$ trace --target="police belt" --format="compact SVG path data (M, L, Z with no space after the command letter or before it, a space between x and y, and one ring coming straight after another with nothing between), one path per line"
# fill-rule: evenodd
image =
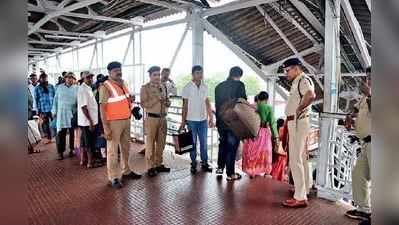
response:
M298 120L303 119L309 117L309 114L304 114L300 115L297 119ZM290 121L294 120L295 119L295 115L289 115L291 116L287 116L287 122Z
M366 137L362 139L364 143L371 143L371 135L370 135L366 136Z
M158 118L162 118L166 117L167 114L165 113L160 114L154 113L147 113L148 117Z

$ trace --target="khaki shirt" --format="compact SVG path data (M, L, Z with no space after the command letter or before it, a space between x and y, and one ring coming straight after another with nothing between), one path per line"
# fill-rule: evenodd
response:
M167 98L166 93L166 87L163 85L158 86L154 85L149 82L141 87L140 96L140 102L141 106L145 109L147 113L153 113L158 114L167 112L167 108L170 104L169 99L167 99L162 105L160 99L162 95L165 98Z
M367 102L367 97L364 96L360 101L357 107L358 107L359 110L357 118L355 124L356 132L359 138L363 139L364 138L369 135L371 135L371 113L369 110Z
M315 92L314 91L314 87L313 83L309 81L310 79L311 78L306 79L307 75L306 76L303 72L302 74L296 77L292 83L290 92L288 100L285 111L286 116L296 115L296 111L301 102L300 95L298 89L298 82L301 80L299 87L302 97L309 91ZM309 113L311 109L311 105L310 105L305 109L303 110L304 114ZM301 79L303 77L302 81Z

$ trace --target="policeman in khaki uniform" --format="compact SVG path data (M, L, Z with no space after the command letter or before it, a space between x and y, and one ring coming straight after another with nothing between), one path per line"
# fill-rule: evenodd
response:
M353 114L347 117L346 123L346 127L350 129L353 123L353 117L356 117L356 121L354 122L356 134L360 140L362 145L361 153L357 160L352 172L352 188L353 200L357 208L346 212L346 216L355 219L370 221L371 211L370 195L371 193L371 131L371 81L370 77L371 71L371 67L366 70L367 75L366 82L360 87L363 95Z
M110 62L107 67L109 73L109 77L99 89L99 98L101 117L104 129L104 135L107 141L107 168L108 178L110 181L113 188L122 188L121 178L139 179L142 176L131 171L128 164L129 154L130 127L131 109L131 103L133 99L130 95L126 85L122 78L121 63L117 62ZM121 158L121 164L119 168L118 160L118 146L120 146Z
M289 166L293 177L295 190L293 198L287 200L283 202L284 206L292 208L306 207L308 203L307 198L311 185L311 179L309 173L309 168L307 158L307 154L305 146L306 139L310 130L309 114L311 109L311 105L315 98L314 86L312 80L304 74L302 64L300 60L296 58L292 58L285 61L282 66L288 78L292 83L289 97L285 112L287 116L289 140Z
M160 67L156 66L152 66L148 71L150 78L150 82L142 86L140 94L140 102L146 113L145 125L146 133L146 149L145 154L149 177L153 177L157 175L157 173L164 172L170 172L170 168L165 167L163 164L163 152L165 147L167 130L167 122L166 120L167 108L170 104L166 87L161 83L160 74Z

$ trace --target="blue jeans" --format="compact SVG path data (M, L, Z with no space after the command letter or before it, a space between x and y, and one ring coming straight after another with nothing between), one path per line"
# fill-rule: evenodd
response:
M226 168L226 172L227 176L231 176L235 174L235 162L237 150L239 146L240 141L234 134L231 130L226 130L218 129L220 139L218 156L218 168L223 170L225 166Z
M197 137L199 137L200 147L200 153L201 161L204 165L208 161L207 142L208 121L204 120L202 121L187 121L188 128L192 131L193 141L193 151L191 151L190 155L192 163L192 166L196 166L197 146Z

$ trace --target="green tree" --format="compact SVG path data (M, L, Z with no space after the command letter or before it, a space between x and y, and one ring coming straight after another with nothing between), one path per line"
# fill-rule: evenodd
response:
M258 94L261 90L261 85L262 81L257 76L253 75L249 75L247 76L243 76L242 81L245 85L247 96L254 96Z

